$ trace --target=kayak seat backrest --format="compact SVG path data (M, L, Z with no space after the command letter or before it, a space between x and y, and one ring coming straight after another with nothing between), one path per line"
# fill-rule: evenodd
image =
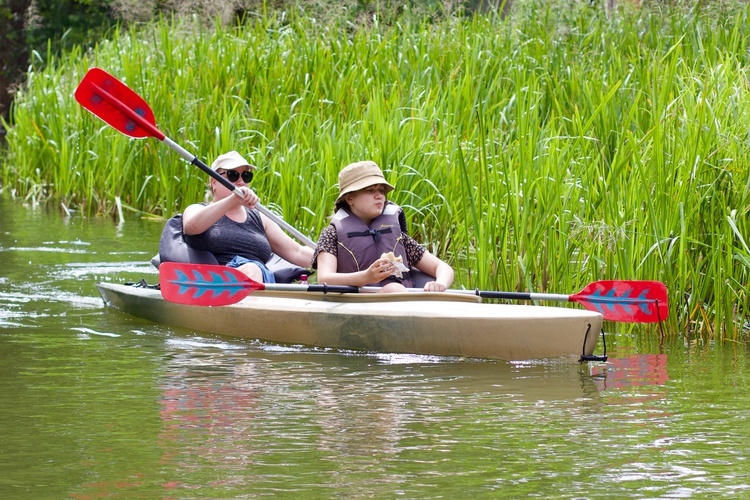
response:
M272 254L271 258L266 263L267 268L272 272L277 283L292 283L299 280L302 275L312 275L313 271L295 265L283 259L276 254Z
M154 257L151 262L158 268L161 262L171 262L218 265L218 262L213 254L207 251L193 248L187 245L183 237L183 232L182 217L180 213L168 219L164 227L160 238L158 255Z
M423 288L426 283L431 281L435 281L436 278L428 274L423 272L416 268L411 268L409 272L409 278L412 282L412 286L418 288Z
M187 245L183 237L182 215L178 213L167 221L162 232L159 245L159 253L151 259L151 264L158 268L161 262L175 262L199 264L209 264L218 265L218 261L213 254L207 251L193 248ZM273 273L277 283L290 283L298 279L304 274L310 275L311 271L288 262L274 254L266 264Z

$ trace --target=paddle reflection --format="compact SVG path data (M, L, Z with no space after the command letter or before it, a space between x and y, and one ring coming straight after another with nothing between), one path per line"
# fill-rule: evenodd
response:
M628 356L611 358L607 363L592 367L592 374L596 376L595 380L600 391L623 389L636 386L663 386L669 379L667 368L667 354L640 354Z

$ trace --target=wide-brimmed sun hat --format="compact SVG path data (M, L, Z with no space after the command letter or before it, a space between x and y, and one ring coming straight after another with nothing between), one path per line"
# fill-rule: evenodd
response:
M256 170L256 167L243 158L237 151L231 151L217 157L210 167L215 171L219 169L228 170L233 170L247 165L252 170Z
M381 184L385 186L385 193L393 191L394 187L387 182L382 172L378 166L374 161L367 160L349 164L339 172L339 185L340 193L335 203L337 204L348 194L365 188L374 185Z

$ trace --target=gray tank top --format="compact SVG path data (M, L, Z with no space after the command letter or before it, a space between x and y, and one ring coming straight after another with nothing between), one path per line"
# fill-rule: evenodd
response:
M272 251L266 235L260 215L256 210L247 210L248 217L244 223L238 223L223 215L212 227L198 235L185 235L185 240L190 247L211 252L221 265L225 265L236 256L239 256L265 263L271 258Z

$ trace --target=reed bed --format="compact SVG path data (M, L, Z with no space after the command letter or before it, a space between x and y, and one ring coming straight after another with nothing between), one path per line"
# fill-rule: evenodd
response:
M407 208L413 235L457 268L457 284L472 288L573 293L597 279L644 279L664 281L669 287L672 310L667 331L700 334L703 339L743 339L749 328L750 213L750 90L748 86L748 8L746 4L653 10L646 7L607 13L580 2L517 1L507 19L489 15L428 22L406 17L389 26L358 27L333 21L323 26L308 18L268 13L240 27L203 27L171 20L117 31L86 54L79 49L30 70L27 86L17 97L7 135L8 151L2 174L3 189L39 203L52 201L88 213L115 214L117 197L127 211L164 218L205 197L206 176L156 140L127 139L81 108L71 95L88 68L99 65L124 81L152 105L160 130L208 162L229 148L243 152L261 168L253 185L264 203L304 232L316 238L332 211L338 171L351 160L374 159L397 187L391 199Z

